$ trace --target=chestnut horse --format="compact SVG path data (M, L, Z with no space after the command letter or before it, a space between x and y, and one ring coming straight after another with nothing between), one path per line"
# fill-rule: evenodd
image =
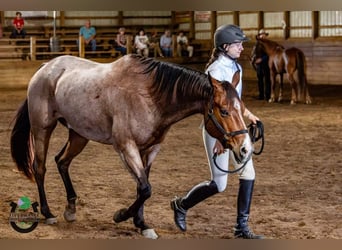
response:
M303 51L295 47L285 49L283 46L276 42L265 38L259 38L257 35L256 38L257 42L252 52L252 63L254 66L254 60L259 57L262 50L269 56L269 62L271 85L271 94L269 102L274 102L276 99L275 93L276 77L279 73L280 77L280 82L278 100L279 102L282 101L283 93L283 74L287 73L288 80L291 85L292 92L291 97L291 104L294 104L298 102L303 102L307 104L311 104L311 98L309 94L308 87L306 72L306 60Z
M251 155L253 148L243 117L244 106L231 83L219 82L204 73L173 64L135 55L126 55L111 63L99 63L72 56L60 56L42 65L29 82L27 98L17 112L11 136L11 154L19 170L29 178L36 181L40 199L41 212L48 224L58 223L56 218L51 212L47 201L44 185L46 166L46 159L50 137L58 122L64 125L69 130L69 136L65 145L54 159L66 189L67 204L64 214L65 221L74 221L76 217L76 204L77 196L72 184L68 169L72 161L85 147L89 140L111 145L120 156L123 163L137 183L137 197L131 206L118 210L114 215L114 221L118 223L133 217L133 223L146 238L158 238L156 232L145 223L143 212L144 203L151 195L151 185L149 181L150 168L170 127L177 122L192 115L202 113L206 122L206 127L209 133L220 140L226 148L233 150L237 161L243 164Z

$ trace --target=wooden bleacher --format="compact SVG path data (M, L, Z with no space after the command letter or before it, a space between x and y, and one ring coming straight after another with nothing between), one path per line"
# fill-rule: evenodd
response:
M44 27L26 27L27 35L25 39L13 39L9 38L11 33L11 27L5 27L3 31L3 37L0 43L0 60L47 60L60 55L73 55L88 58L101 58L114 59L121 56L120 52L116 51L113 47L113 41L115 40L119 27L125 27L129 39L129 43L127 53L134 53L133 42L135 36L140 28L144 28L145 32L149 35L156 31L160 37L164 33L165 29L170 29L168 25L122 25L118 26L96 26L96 32L97 50L94 52L86 48L78 47L77 43L80 26L64 26L58 27L54 30L52 26ZM182 61L196 61L196 59L204 58L202 61L208 60L211 50L211 41L207 40L193 40L192 44L194 47L194 59ZM55 36L58 42L58 50L52 50L51 38ZM158 55L155 50L150 50L150 56L157 57ZM174 38L178 30L172 30ZM182 62L181 58L177 58L175 62ZM176 39L173 38L175 44ZM176 52L173 56L176 57ZM176 50L174 45L174 52Z

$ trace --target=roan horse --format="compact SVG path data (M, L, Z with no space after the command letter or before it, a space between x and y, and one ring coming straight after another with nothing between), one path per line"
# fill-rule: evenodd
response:
M278 100L279 102L282 101L283 95L283 74L286 73L292 90L291 99L291 104L294 104L298 102L303 102L307 104L311 104L311 98L309 94L308 87L306 72L306 60L303 51L295 47L285 49L283 46L276 42L265 38L259 38L257 35L256 38L257 42L252 52L251 61L253 66L256 58L260 57L260 54L263 50L269 57L269 63L271 83L271 94L269 102L274 102L276 99L275 95L276 77L279 73L280 77L280 82Z
M46 159L50 137L58 122L68 128L69 137L65 145L55 158L59 172L64 183L67 195L67 204L64 214L65 221L74 221L76 217L76 203L77 197L68 170L70 163L85 147L89 140L112 145L137 184L137 197L131 206L118 210L113 218L117 224L132 217L134 225L141 230L142 235L148 238L158 238L156 232L145 223L143 212L144 203L151 195L151 186L148 179L151 166L170 127L175 123L194 114L203 114L208 132L221 141L224 146L233 150L236 160L242 164L249 158L253 148L243 117L244 106L232 84L225 82L219 82L202 72L190 69L173 64L135 55L127 55L111 63L99 63L72 56L64 56L58 57L41 66L29 82L27 98L18 110L15 118L11 136L11 154L19 170L29 178L36 181L40 199L41 213L46 219L47 224L57 224L57 218L50 212L44 188L44 180L46 169Z

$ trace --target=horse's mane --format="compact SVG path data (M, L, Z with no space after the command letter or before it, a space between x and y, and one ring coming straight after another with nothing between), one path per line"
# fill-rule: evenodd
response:
M202 72L184 67L168 62L159 61L152 58L147 58L136 55L131 55L145 66L142 72L144 74L150 74L153 78L153 84L151 87L151 93L155 101L167 101L168 103L186 97L188 100L201 98L209 96L213 91L207 75Z
M272 49L282 48L280 49L285 49L283 45L279 44L279 43L272 40L267 39L265 38L261 38L263 39L258 39L259 42L263 44L267 44L272 47L274 48Z

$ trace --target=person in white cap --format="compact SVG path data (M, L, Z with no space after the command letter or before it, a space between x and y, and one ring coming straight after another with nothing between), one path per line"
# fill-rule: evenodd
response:
M258 81L258 86L259 94L258 99L261 100L269 100L270 98L271 85L270 76L270 70L268 64L269 57L268 56L265 52L266 51L261 51L259 56L255 59L255 63ZM268 34L264 29L260 29L258 33L258 38L267 38Z

